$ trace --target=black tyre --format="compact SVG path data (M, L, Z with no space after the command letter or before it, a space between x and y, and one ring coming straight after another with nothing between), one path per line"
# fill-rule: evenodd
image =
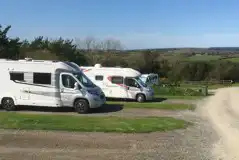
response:
M3 98L2 103L2 108L6 110L7 111L12 111L16 110L16 107L12 98Z
M141 102L139 103L145 102L146 99L144 95L142 94L138 94L136 98L137 102Z
M87 101L83 99L79 99L75 101L74 106L76 112L79 113L88 113L89 111L89 105Z

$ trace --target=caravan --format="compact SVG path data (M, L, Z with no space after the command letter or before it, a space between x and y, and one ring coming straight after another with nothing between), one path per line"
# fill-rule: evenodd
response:
M147 100L152 100L154 95L153 89L149 86L142 82L141 78L140 80L141 73L131 68L111 67L103 67L99 64L95 64L97 65L91 67L87 67L81 66L80 68L85 74L90 79L98 86L102 89L106 97L111 98L136 99L139 102L143 102Z
M98 87L79 70L74 69L65 62L57 61L31 60L33 59L14 60L10 60L0 59L0 70L1 74L0 93L0 101L1 105L4 109L8 111L15 110L17 106L25 105L34 106L39 106L62 107L64 106L69 107L74 107L77 113L87 113L90 108L94 108L101 107L105 102L105 97L101 89Z

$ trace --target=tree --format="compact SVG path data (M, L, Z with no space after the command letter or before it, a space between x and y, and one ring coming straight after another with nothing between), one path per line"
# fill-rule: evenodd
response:
M0 24L0 58L5 58L14 59L19 58L20 49L21 45L20 40L19 38L12 39L14 38L9 38L7 35L9 31L11 28L11 26L10 25L5 28L3 28Z

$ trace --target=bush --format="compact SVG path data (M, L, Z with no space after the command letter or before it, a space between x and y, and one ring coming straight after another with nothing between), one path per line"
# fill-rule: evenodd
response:
M202 90L200 88L199 90L187 88L177 87L162 87L157 86L153 87L154 89L155 95L160 95L175 96L203 96Z

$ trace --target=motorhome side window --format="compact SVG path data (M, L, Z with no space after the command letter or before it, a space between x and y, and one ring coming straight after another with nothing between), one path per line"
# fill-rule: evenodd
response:
M24 73L16 72L11 72L10 75L10 80L16 81L14 80L20 81L24 81Z
M100 81L104 80L103 79L103 76L99 75L96 75L95 78L95 80Z
M111 78L111 82L114 84L123 84L123 77L118 76L114 76Z
M125 78L125 84L130 87L137 87L138 89L138 84L137 83L134 79L130 78Z
M51 73L33 73L33 83L36 84L45 84L50 85L51 83Z
M64 75L66 74L62 75L62 85L66 88L72 88L72 90L75 86L74 85L76 81L72 76L68 75Z

